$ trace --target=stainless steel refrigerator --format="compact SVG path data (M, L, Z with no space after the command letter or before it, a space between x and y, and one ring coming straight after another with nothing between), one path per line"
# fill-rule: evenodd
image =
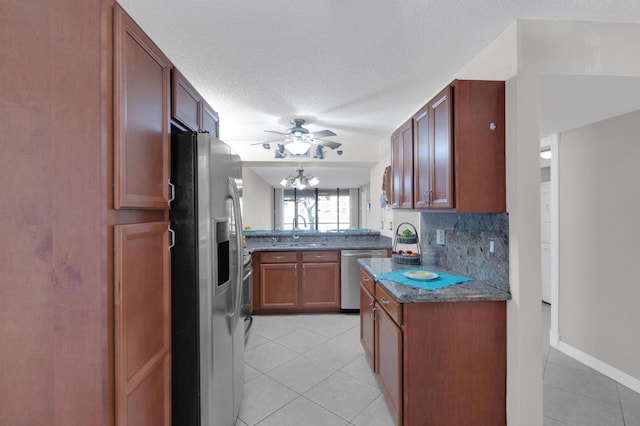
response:
M172 399L173 425L190 426L231 426L235 424L243 394L244 374L244 318L241 312L243 273L243 255L241 206L242 168L239 157L225 144L208 133L172 133L171 145L172 181L175 187L175 193L170 212L170 217L175 234L175 245L172 250Z

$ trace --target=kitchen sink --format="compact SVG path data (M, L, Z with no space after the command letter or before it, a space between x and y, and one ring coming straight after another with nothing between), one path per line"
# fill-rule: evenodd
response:
M323 247L327 245L327 243L322 242L314 243L308 242L310 243L304 242L283 242L279 243L275 243L274 246L277 247L295 247L304 248Z

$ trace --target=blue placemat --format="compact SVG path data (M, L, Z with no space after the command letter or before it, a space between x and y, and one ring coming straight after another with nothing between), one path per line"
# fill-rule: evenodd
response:
M435 290L441 288L446 287L465 282L473 281L473 279L465 277L437 272L431 272L438 275L438 278L431 280L417 280L406 277L403 274L410 271L420 271L425 269L417 268L411 268L384 273L376 276L376 280L387 280L422 289L431 290Z

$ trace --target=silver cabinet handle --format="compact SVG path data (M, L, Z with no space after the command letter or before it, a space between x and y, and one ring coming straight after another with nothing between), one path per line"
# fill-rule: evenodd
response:
M175 199L175 186L170 182L172 181L168 180L168 184L170 188L170 194L171 192L170 198L168 201L169 206Z
M284 259L284 256L273 256L273 259Z
M323 255L318 255L314 256L316 259L323 259L326 257Z
M168 230L171 235L171 242L168 248L170 251L175 245L175 231L173 230L169 227Z
M382 296L380 300L383 304L387 305L391 302L389 301L384 299L386 298L383 297Z

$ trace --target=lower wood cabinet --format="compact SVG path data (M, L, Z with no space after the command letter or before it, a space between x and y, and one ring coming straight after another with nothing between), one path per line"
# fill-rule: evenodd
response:
M114 225L114 267L115 271L114 312L115 413L116 425L123 426L152 425L171 426L171 283L168 221L120 225Z
M402 330L379 304L376 302L375 321L375 369L379 384L383 393L385 396L389 407L398 424L402 424L402 389L403 353L403 337Z
M380 283L369 285L373 278L361 269L361 342L370 364L372 359L377 380L398 426L456 426L463 425L496 426L506 425L506 301L477 301L414 303L397 303Z
M283 251L281 252L262 252L254 253L252 257L252 265L254 270L252 287L254 293L252 311L256 313L338 311L340 307L340 251Z
M362 284L360 286L360 338L365 354L367 360L372 369L375 367L374 362L374 340L375 327L374 310L374 304L375 300L372 293Z

